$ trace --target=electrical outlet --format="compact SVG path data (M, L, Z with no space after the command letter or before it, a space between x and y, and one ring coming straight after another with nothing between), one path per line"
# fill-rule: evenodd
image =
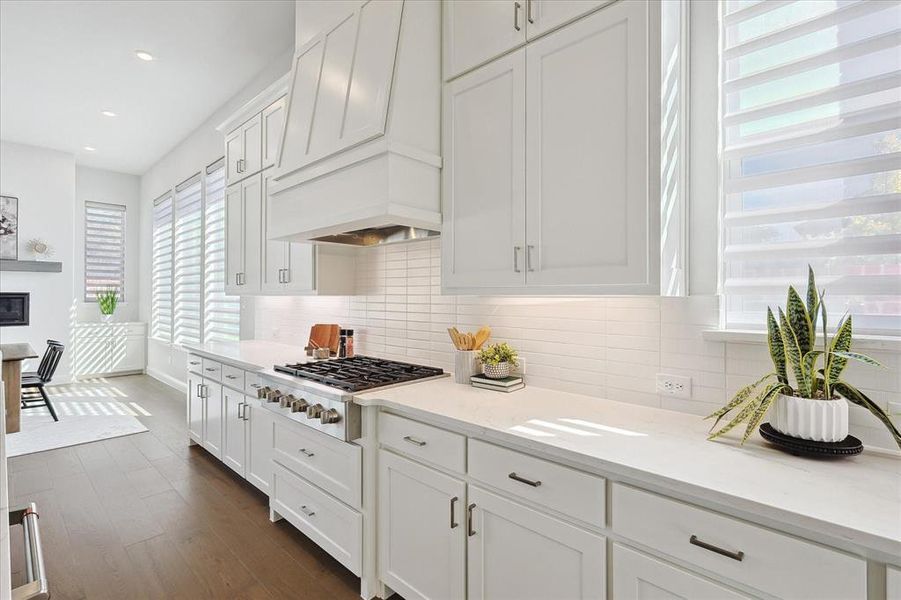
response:
M526 372L526 359L519 356L517 366L513 368L513 374L523 376Z
M656 385L658 393L665 394L674 397L686 399L691 399L691 378L689 377L658 373L656 376Z

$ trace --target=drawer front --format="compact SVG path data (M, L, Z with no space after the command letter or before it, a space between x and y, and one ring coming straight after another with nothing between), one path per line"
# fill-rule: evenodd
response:
M203 376L203 361L202 357L193 354L189 354L187 360L187 370L192 373Z
M362 514L349 508L283 467L275 463L274 467L272 492L270 499L272 508L357 576L361 574L362 542Z
M255 372L247 371L244 375L244 393L249 396L256 398L258 390L263 386L259 374Z
M222 383L228 387L243 393L245 386L245 373L242 369L227 365L222 365Z
M142 336L146 335L146 325L143 323L128 323L124 325L125 331L125 335L134 336Z
M604 478L540 459L515 451L470 438L468 443L469 473L472 477L487 484L599 527L603 527L605 523L606 483Z
M222 380L222 367L221 363L203 357L202 362L202 374L204 378L210 379L219 382Z
M273 458L283 466L297 473L342 501L356 508L360 508L362 499L362 451L361 447L338 440L315 430L294 423L283 417L277 417L275 428L273 448Z
M778 533L717 513L620 484L614 484L612 495L612 528L618 534L673 557L779 597L831 599L866 598L866 562L859 558L787 535Z
M465 473L466 467L465 450L467 441L464 436L402 417L386 413L379 413L379 439L381 444L456 472Z

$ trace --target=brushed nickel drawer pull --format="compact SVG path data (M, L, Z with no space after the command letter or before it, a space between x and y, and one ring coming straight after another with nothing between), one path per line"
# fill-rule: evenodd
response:
M242 408L244 407L244 403L242 402L237 404L237 418L243 420L244 416L242 412Z
M455 522L455 505L458 500L458 496L455 496L450 499L450 528L455 529L459 524Z
M300 447L299 452L310 458L315 456L315 453L309 451L305 448L301 448Z
M198 365L201 363L198 361L189 361L189 364L192 365Z
M528 485L534 487L538 487L543 483L539 480L530 480L517 475L515 472L512 472L507 476L511 479Z
M697 546L740 562L743 560L744 552L742 551L735 552L723 549L714 545L702 541L695 535L691 535L689 540L690 544Z
M404 440L408 442L417 446L421 447L426 446L427 442L420 440L417 439L410 436L404 436Z
M514 28L517 32L521 30L519 23L519 12L521 8L521 4L518 2L514 2Z
M209 372L213 372L217 370L217 368L208 367L204 369Z
M302 505L301 507L301 511L306 515L311 517L315 515L315 512L307 507L306 505Z
M226 378L229 379L233 380L237 379L237 376L231 375L226 375Z
M473 503L468 505L467 510L468 530L467 535L470 537L474 536L476 533L473 527L473 510L477 504Z

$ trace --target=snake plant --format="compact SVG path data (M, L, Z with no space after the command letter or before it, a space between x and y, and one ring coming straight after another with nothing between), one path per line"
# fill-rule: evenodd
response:
M778 308L776 317L771 308L767 309L767 342L774 369L758 380L740 389L727 404L707 417L715 420L708 439L715 439L741 424L746 423L741 443L745 442L758 427L778 394L791 395L812 399L831 400L843 397L852 403L867 409L887 427L899 448L901 448L901 434L888 414L861 391L843 379L842 374L850 360L881 367L877 361L865 355L851 351L852 339L852 317L848 314L840 321L830 341L827 335L827 312L823 301L825 292L818 293L813 269L809 267L806 298L802 298L793 286L789 287L785 310ZM721 420L734 411L738 412L719 430L714 431ZM822 347L817 348L817 327L820 319L822 328Z

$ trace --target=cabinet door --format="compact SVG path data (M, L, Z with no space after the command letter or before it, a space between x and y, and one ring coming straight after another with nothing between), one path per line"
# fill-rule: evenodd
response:
M468 541L468 599L517 600L553 598L557 600L599 600L605 598L606 539L602 537L486 491L470 484L468 503L471 519Z
M611 0L527 0L527 38L532 39L558 26L575 19L610 1Z
M672 600L689 597L693 600L746 600L746 597L692 573L618 544L613 544L612 588L613 596L616 600Z
M243 222L243 234L244 238L243 251L243 266L240 289L242 293L251 293L260 291L262 264L262 210L263 188L262 175L258 174L242 182Z
M887 582L886 591L886 600L901 600L901 568L888 565L886 571L886 578Z
M244 156L244 145L243 141L242 128L240 127L228 134L225 141L226 153L225 159L226 163L226 185L238 182L244 176L241 169Z
M470 69L488 61L525 42L526 36L526 16L524 12L527 0L450 0L444 2L445 43L444 54L444 79L448 80Z
M203 440L203 401L201 385L202 385L202 378L189 374L187 381L186 413L187 419L187 426L189 437L198 444L202 444Z
M265 292L280 292L283 288L284 275L289 261L289 243L280 241L273 241L268 239L270 212L270 201L268 190L271 178L264 175L263 180L263 188L261 204L262 210L261 223L262 227L261 256L262 267L261 278L261 289Z
M221 459L222 455L223 427L222 396L222 385L207 379L203 379L202 383L203 397L203 447L216 457Z
M222 457L223 462L243 477L245 473L245 442L244 395L224 387L222 388L223 432Z
M442 285L448 288L522 287L526 279L523 260L525 193L525 50L519 50L444 86L444 151L443 188L444 208L442 240Z
M456 599L464 597L465 579L465 483L381 449L379 455L379 563L381 580L408 600L421 599Z
M241 288L239 284L241 274L244 270L244 232L243 187L240 183L227 188L225 206L226 233L225 246L225 292L232 295L241 293Z
M286 98L282 97L277 100L263 110L261 116L262 122L261 122L263 138L262 141L262 169L272 166L276 164L284 123L285 116Z
M294 292L308 292L316 289L316 275L315 270L316 250L314 244L290 243L288 247L288 258L284 275L284 290Z
M245 398L246 406L247 431L248 435L246 462L246 479L263 492L269 495L272 479L272 457L274 433L274 415L269 411L258 406L250 398Z
M139 371L144 369L144 336L122 335L118 335L112 339L111 364L111 372Z
M75 376L82 376L108 373L111 365L110 340L108 336L99 334L94 334L83 337L79 336L75 342L75 348L73 370Z
M648 99L649 55L647 50L649 2L620 2L527 45L527 132L527 237L526 266L528 287L538 293L588 293L657 294L659 289L659 198L654 192L658 186L652 166L657 159L649 155Z
M246 122L241 128L243 141L243 154L244 162L242 165L241 177L246 177L262 170L263 140L263 124L261 115L259 114Z

